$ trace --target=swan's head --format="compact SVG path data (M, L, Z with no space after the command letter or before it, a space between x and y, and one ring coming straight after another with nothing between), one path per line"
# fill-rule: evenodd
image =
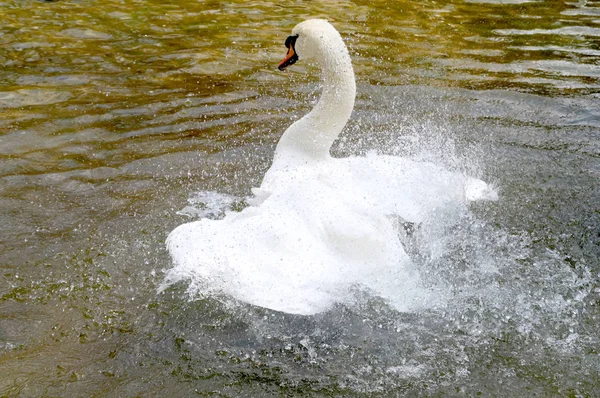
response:
M311 19L300 23L293 28L292 33L285 41L285 45L288 50L286 56L280 63L278 69L282 70L300 60L316 61L324 65L330 63L333 65L339 64L340 58L349 59L348 51L340 35L337 31L330 23L325 20L319 19Z

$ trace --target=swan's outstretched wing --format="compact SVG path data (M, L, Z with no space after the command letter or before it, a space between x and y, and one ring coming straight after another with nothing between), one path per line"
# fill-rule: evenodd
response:
M337 163L322 170L317 167L283 173L269 189L270 195L258 206L251 206L240 212L229 212L223 220L201 220L179 226L168 236L167 245L176 266L167 272L164 286L183 280L190 281L191 291L214 295L225 294L252 304L290 313L310 314L322 311L349 294L349 287L358 284L377 290L380 280L407 280L396 275L404 272L408 258L397 236L392 220L366 197L361 198L361 193L349 174L336 169L336 165L345 166Z
M362 190L382 211L397 215L412 223L418 223L440 212L453 210L466 205L467 201L478 200L497 200L497 193L493 188L481 180L466 176L461 173L453 172L432 163L424 162L416 162L409 159L393 156L382 155L381 156L353 157L335 160L344 163L348 173L352 175L356 185L360 186Z

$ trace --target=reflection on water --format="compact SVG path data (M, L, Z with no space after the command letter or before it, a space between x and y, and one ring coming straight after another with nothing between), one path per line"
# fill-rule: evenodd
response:
M597 2L531 1L335 1L281 4L272 2L42 1L0 0L0 313L0 396L103 395L135 396L266 395L474 394L481 393L595 396L598 392L600 211L598 207L600 168L600 9ZM397 313L376 298L366 295L358 308L340 307L316 317L294 317L224 301L187 299L183 287L156 296L156 288L170 262L162 242L173 227L200 213L176 214L193 198L192 206L211 208L197 192L221 192L224 198L244 198L268 168L274 145L285 127L310 108L319 90L314 68L300 63L285 75L274 68L284 52L283 42L296 22L309 17L325 17L334 22L349 44L359 85L357 107L343 138L333 150L338 155L388 149L392 141L401 152L474 172L500 185L502 198L498 204L475 207L454 229L416 237L420 250L415 257L427 283L444 285L456 298L444 309L420 313Z

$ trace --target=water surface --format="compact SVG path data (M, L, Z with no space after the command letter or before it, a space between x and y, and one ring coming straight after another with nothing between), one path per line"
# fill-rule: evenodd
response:
M0 380L0 396L260 396L489 395L600 396L600 264L600 4L589 1L397 1L250 2L66 1L49 2L0 0ZM187 297L184 285L156 294L164 271L172 265L162 242L174 227L198 215L218 216L224 206L239 207L269 166L274 147L285 127L309 110L319 93L317 70L300 62L285 74L274 68L285 52L283 42L295 24L312 16L331 20L347 41L356 70L358 97L354 115L332 153L342 156L375 150L431 160L496 183L502 195L498 203L475 204L453 227L417 236L415 263L427 283L451 290L453 298L444 305L415 313L400 313L366 292L357 306L340 306L314 317L291 316L224 300ZM234 200L210 202L205 192L217 192Z

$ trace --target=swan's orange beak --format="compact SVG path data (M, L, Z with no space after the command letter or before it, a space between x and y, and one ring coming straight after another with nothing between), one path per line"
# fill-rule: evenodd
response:
M278 69L283 71L287 67L293 64L298 60L298 56L296 53L294 46L298 35L293 36L289 36L286 40L285 45L288 49L287 53L283 60L278 64Z
M286 67L291 65L296 62L298 58L292 46L291 48L291 45L286 55L283 60L279 63L278 68L279 70L283 71Z

